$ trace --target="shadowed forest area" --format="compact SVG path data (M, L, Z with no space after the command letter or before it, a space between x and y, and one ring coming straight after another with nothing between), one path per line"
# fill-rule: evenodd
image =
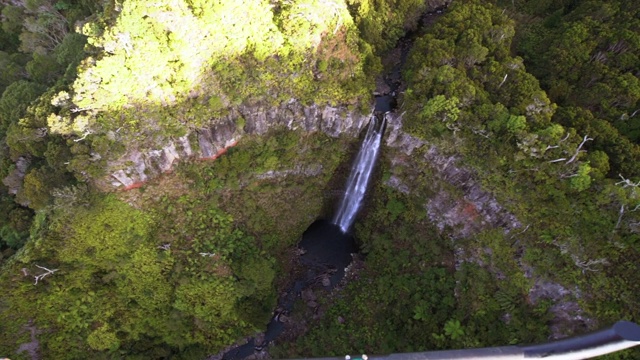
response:
M0 298L0 355L15 359L203 359L265 329L288 279L302 232L318 218L330 218L358 143L358 125L347 114L368 115L382 76L401 62L392 59L410 33L412 46L402 64L397 115L410 149L386 143L365 205L353 232L362 250L344 284L299 301L287 318L289 330L268 349L272 358L417 351L535 343L585 333L622 319L640 322L640 145L640 11L634 1L438 0L259 0L241 1L207 0L0 0ZM113 178L137 166L130 154L151 154L184 137L179 149L191 158L168 161L172 168L125 191ZM255 120L267 112L273 118L292 118L287 105L304 109L333 109L340 120L310 114L299 122L319 121L318 131L308 131L294 123L275 125ZM214 161L203 161L201 132L231 122L233 135ZM635 359L640 353L630 350L606 358ZM328 134L339 121L344 133Z

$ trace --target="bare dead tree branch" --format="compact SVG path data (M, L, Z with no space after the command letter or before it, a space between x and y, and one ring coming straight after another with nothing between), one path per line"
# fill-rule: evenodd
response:
M592 141L593 139L594 138L589 138L588 135L585 135L582 142L580 144L576 150L575 154L564 164L569 164L573 162L577 157L581 151L582 148L587 141Z
M89 130L88 130L84 132L82 137L78 139L75 139L72 141L77 142L84 140L88 135L93 134L93 131Z
M40 266L38 265L34 265L37 267L41 269L46 271L45 273L38 275L34 276L35 280L35 281L34 285L38 285L36 284L45 277L54 273L60 269L54 269L52 270L45 267Z
M618 219L613 231L615 233L619 228L623 215L625 211L625 206L623 203L620 208L619 213Z
M473 128L471 128L471 130L474 134L479 135L487 139L490 139L490 137L486 132L485 130L480 130Z
M610 264L606 258L602 258L595 260L589 260L583 261L579 259L576 255L571 255L571 256L574 261L575 265L581 269L584 274L587 271L594 272L598 272L599 270L593 268L594 265L600 265L598 264L607 265Z
M575 173L573 174L564 174L560 175L560 178L564 179L566 178L570 178L579 176L579 174Z
M546 152L547 150L559 148L561 146L559 145L547 145L547 146L543 152ZM559 143L561 143L565 141L570 137L570 133L567 133L567 134L564 138L559 141ZM566 160L566 158L562 158L549 162L558 162Z
M445 125L447 129L451 130L455 135L459 130L460 132L460 128L454 124L452 123L448 123Z
M530 224L526 226L525 229L518 233L513 235L512 237L518 235L520 235L527 231L530 227Z
M511 169L507 172L511 174L520 172L529 171L533 171L537 172L541 170L537 167L532 167L532 168L517 170L515 170Z
M526 226L525 229L518 233L514 234L510 237L510 240L519 235L521 235L527 231L529 229L530 225L530 224ZM511 245L512 246L516 245L520 239L516 239Z
M624 188L628 187L632 187L637 188L639 185L640 187L640 181L639 181L636 183L634 183L629 179L624 178L620 173L619 176L622 180L622 181L616 183L615 185L625 184L623 186Z
M505 75L502 81L499 85L498 88L499 88L506 82L508 75L509 74L505 74Z
M93 108L89 107L77 108L79 107L75 107L69 110L73 113L75 113L83 111L93 110Z

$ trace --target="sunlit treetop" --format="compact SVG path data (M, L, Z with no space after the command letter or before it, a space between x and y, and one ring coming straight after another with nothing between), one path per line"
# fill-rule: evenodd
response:
M343 1L330 2L314 0L289 1L274 5L265 0L232 1L193 0L159 0L154 2L142 1L124 1L114 24L103 29L97 22L85 23L80 31L89 36L89 44L98 49L97 55L84 61L74 86L73 102L78 108L99 111L106 111L146 104L166 106L203 95L224 98L224 92L216 83L216 79L236 70L230 69L241 56L248 56L261 63L269 58L281 58L280 73L289 74L297 70L292 64L301 64L319 45L324 37L334 35L342 29L355 29L346 5ZM247 86L239 81L237 87ZM203 85L203 78L209 79Z
M170 103L195 84L203 71L217 59L234 57L252 47L260 56L269 53L282 44L282 38L272 20L272 14L264 1L227 2L221 3L210 1L193 1L191 5L181 0L166 0L149 3L145 1L128 1L124 3L115 25L107 28L101 36L91 36L89 41L91 45L102 48L103 52L100 60L88 59L74 87L76 91L74 101L80 108L107 109L135 101L147 101ZM84 31L90 32L92 24L84 25Z

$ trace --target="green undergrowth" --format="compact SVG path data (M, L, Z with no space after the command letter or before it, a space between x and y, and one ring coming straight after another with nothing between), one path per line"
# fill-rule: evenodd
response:
M246 231L256 236L270 251L277 252L296 243L303 231L317 218L322 216L327 201L332 200L327 194L327 185L334 175L334 170L343 162L348 160L345 150L354 140L343 138L335 139L322 134L307 134L283 130L274 130L269 136L254 136L243 139L237 147L230 148L226 154L218 159L210 166L204 166L200 163L191 163L180 166L178 171L200 188L219 206L229 212Z
M502 244L502 234L498 230L477 234L475 248L493 247L494 251L481 260L504 272L504 276L496 277L496 271L472 262L464 262L456 271L453 244L448 235L450 228L441 233L428 218L424 205L439 185L431 181L414 181L410 196L383 184L392 174L386 159L379 173L382 181L377 182L355 228L355 234L361 246L363 261L344 287L319 300L323 312L319 320L299 319L293 313L294 321L308 322L308 331L296 339L277 346L272 354L277 357L303 357L336 356L357 353L374 354L522 344L546 341L548 337L549 302L542 301L533 306L527 299L528 289L514 259L513 249ZM429 172L428 165L421 164L416 168L406 169L406 176ZM402 167L394 167L396 177Z
M636 264L640 256L637 210L638 198L636 181L638 147L628 142L634 134L618 131L604 120L615 120L595 106L566 101L557 92L559 81L548 89L548 83L538 81L528 70L530 63L512 52L511 39L518 28L502 8L480 1L453 4L446 13L415 45L409 57L405 78L410 83L405 95L407 131L436 145L441 154L457 157L459 165L467 167L488 193L493 194L500 205L516 217L522 225L506 235L490 230L467 239L469 247L498 273L512 273L516 268L515 259L530 267L535 275L573 289L575 299L600 328L622 319L639 320ZM529 284L521 279L509 293L509 298L526 297ZM591 76L573 79L568 74L563 81L570 81L576 89L593 80ZM628 111L628 105L637 101L637 97L623 104L615 101L619 112ZM565 329L567 335L585 332L579 325ZM609 27L612 18L605 17L596 21L605 27ZM579 11L596 11L598 4L592 3ZM538 58L530 64L535 71L540 71ZM591 55L599 56L595 48L590 48ZM522 49L525 55L531 55L530 49ZM520 34L521 40L534 35ZM483 249L491 251L489 258ZM504 259L497 262L491 256Z
M33 325L39 331L40 351L47 358L112 358L125 356L135 358L204 358L243 337L264 329L276 304L276 279L287 275L280 273L285 252L295 244L304 230L319 214L323 206L323 191L350 140L329 138L324 135L288 132L283 130L261 137L249 137L215 161L197 161L180 164L175 171L138 189L111 195L98 194L83 187L70 188L45 212L39 213L28 244L4 264L0 283L7 292L0 302L0 332L9 335L0 340L0 352L10 353L16 345L30 340L25 326ZM35 283L34 276L46 272L44 268L57 270Z

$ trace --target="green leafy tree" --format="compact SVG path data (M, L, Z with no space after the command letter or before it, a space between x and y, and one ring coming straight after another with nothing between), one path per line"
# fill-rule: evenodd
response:
M505 125L505 127L508 133L513 134L518 134L523 132L527 129L527 125L526 118L523 116L518 116L510 115Z
M61 76L63 69L54 56L46 54L35 53L32 60L25 66L30 79L39 84L51 84Z
M68 180L64 174L46 166L31 169L25 176L23 185L17 195L17 201L36 210L42 209L53 201L52 194L53 189L67 184Z
M579 166L578 172L571 178L570 183L571 188L576 191L583 191L589 188L591 184L592 179L589 175L592 169L588 163L584 163Z
M422 111L422 116L427 119L433 118L445 122L453 122L457 121L460 111L458 107L459 100L455 97L447 99L444 95L438 95L426 103Z
M18 34L21 32L23 25L23 21L25 16L23 8L19 6L13 5L4 5L1 11L3 19L2 24L2 28L4 33L11 34Z
M10 124L17 123L20 118L24 115L27 108L44 90L44 89L41 85L31 82L20 80L8 86L3 93L0 99L0 133L4 133Z
M95 350L117 350L120 345L117 335L109 329L108 325L104 325L90 333L87 339L87 342L90 347Z
M399 38L403 35L406 30L416 28L418 21L418 15L422 13L426 8L425 2L413 0L390 1L354 0L348 0L349 9L357 25L364 40L372 46L377 53L381 53L393 47Z
M0 247L8 246L9 247L16 250L22 247L25 243L29 236L29 229L33 215L33 213L26 208L17 206L6 193L2 193L2 197L0 199L0 208L2 211L2 216L0 216Z
M3 70L0 74L0 91L4 92L5 88L9 85L25 77L26 73L25 73L23 57L19 54L11 54L0 50L0 66Z

